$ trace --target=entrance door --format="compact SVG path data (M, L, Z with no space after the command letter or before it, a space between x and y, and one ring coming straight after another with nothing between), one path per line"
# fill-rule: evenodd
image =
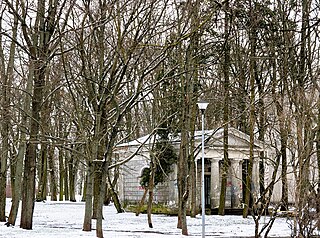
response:
M205 195L205 206L206 208L210 208L211 203L210 194L211 180L211 176L209 175L205 175L204 179Z

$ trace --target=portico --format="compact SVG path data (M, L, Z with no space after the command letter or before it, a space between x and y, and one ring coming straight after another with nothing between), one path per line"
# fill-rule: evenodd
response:
M247 173L247 169L249 158L249 136L232 128L231 127L229 134L229 167L227 177L226 204L225 208L242 208L242 201L243 203L245 181ZM223 130L216 132L212 139L208 141L205 147L205 175L208 181L210 181L210 185L205 186L206 192L205 190L206 197L210 195L210 200L206 199L206 207L213 209L218 208L220 199L222 170L223 164L223 140L222 142ZM254 144L254 154L252 178L251 191L255 196L259 196L259 154L263 148L258 144ZM200 158L198 155L197 160L198 170L197 172L198 184L201 183L200 178L201 168L199 165ZM200 185L199 187L197 196L200 196Z

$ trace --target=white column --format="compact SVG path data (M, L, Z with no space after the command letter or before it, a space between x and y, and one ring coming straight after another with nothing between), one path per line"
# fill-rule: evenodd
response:
M251 184L252 193L254 197L254 199L257 199L259 197L260 191L259 174L259 157L255 157L253 161L252 179L252 186Z
M240 202L242 199L242 160L236 159L231 159L231 165L230 169L231 175L231 206L232 208L236 208L240 206Z
M210 190L211 204L211 208L216 208L219 206L220 192L220 178L219 163L220 159L218 158L212 158L211 161L211 186Z

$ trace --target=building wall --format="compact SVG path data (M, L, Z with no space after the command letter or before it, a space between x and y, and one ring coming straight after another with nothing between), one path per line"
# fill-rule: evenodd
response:
M140 177L142 173L143 169L149 167L148 161L145 156L138 155L123 166L122 169L119 184L120 184L119 191L121 200L127 203L139 203L144 193L144 189L140 184ZM165 183L159 184L155 187L154 192L154 197L153 199L155 203L174 204L176 203L176 175L175 177L176 172L176 168L174 168L174 172L169 175L168 179Z

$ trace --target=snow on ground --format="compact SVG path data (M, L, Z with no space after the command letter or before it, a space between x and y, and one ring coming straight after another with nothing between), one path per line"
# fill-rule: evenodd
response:
M84 203L80 202L55 202L49 201L35 204L34 218L33 223L33 230L24 230L19 228L20 217L18 216L16 227L6 227L4 223L0 223L0 237L11 238L61 238L70 237L74 238L81 237L95 237L95 230L91 232L83 232L82 227L84 212ZM137 217L134 213L125 213L117 214L113 205L104 207L104 236L112 238L122 237L139 238L187 237L181 235L181 231L176 228L177 218L172 216L158 215L153 215L152 218L154 228L148 228L147 217L144 213ZM217 216L206 216L205 226L206 232L206 237L254 237L254 222L252 218L243 219L241 216ZM278 218L272 228L269 237L290 237L291 233L289 227L290 222L285 218ZM188 224L189 237L201 237L202 225L201 215L194 219L188 218L187 222ZM7 200L7 206L6 213L8 216L11 204L10 200ZM261 224L267 221L268 218L261 218ZM96 225L93 221L93 229Z

